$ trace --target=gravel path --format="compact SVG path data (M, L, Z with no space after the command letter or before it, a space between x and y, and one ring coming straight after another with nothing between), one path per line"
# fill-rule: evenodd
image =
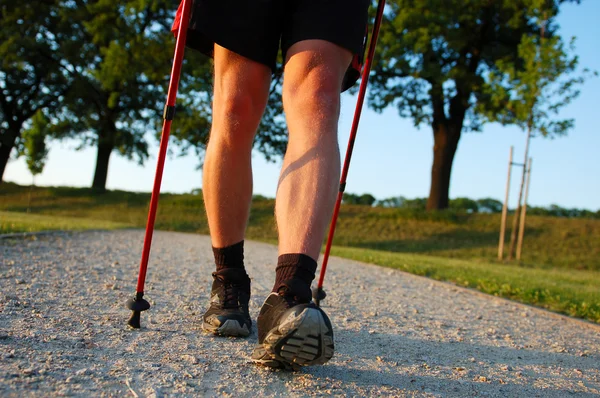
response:
M135 331L125 327L129 314L123 304L134 291L144 232L137 231L60 233L0 240L0 397L43 396L296 396L319 395L358 396L594 396L600 394L600 327L450 285L392 270L333 257L326 281L327 298L323 303L335 326L336 355L326 366L307 368L295 373L270 370L249 363L249 357L257 339L255 329L249 339L217 338L202 333L199 319L207 302L213 269L209 237L188 234L156 232L145 292L153 307L142 315L142 329ZM246 265L253 280L251 314L255 317L274 279L275 246L247 241Z

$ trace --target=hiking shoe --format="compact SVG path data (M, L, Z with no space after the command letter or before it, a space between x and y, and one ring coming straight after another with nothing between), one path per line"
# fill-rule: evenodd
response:
M257 320L258 334L258 344L252 355L252 360L257 363L268 367L292 370L297 370L302 366L323 364L333 357L334 349L333 330L330 320L323 310L311 302L311 289L302 282L293 279L284 283L277 293L271 293L264 302Z
M248 305L250 297L250 280L244 269L226 269L213 273L213 281L210 300L210 306L203 317L203 328L207 331L217 335L228 336L249 336L252 322L249 314Z

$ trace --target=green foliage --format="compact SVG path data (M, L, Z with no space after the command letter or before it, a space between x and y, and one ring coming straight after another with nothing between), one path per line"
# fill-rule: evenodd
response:
M485 198L477 200L477 205L478 209L477 211L485 213L500 213L503 207L503 203L495 199L489 198Z
M173 14L170 2L154 0L117 1L113 0L92 1L78 0L74 2L63 2L60 7L68 20L77 27L79 34L74 41L79 43L79 52L68 51L64 61L78 72L71 95L66 97L67 110L55 118L54 136L58 138L77 138L81 140L81 147L92 145L114 149L129 159L136 158L140 164L148 158L146 133L156 127L155 121L160 118L165 97L173 40L168 31L169 22ZM60 43L68 48L68 44Z
M434 133L434 164L432 170L432 187L427 208L436 209L447 207L452 162L462 131L480 131L484 122L491 121L521 125L529 120L541 134L563 134L573 125L570 120L553 120L563 103L569 102L577 93L576 87L582 80L581 76L571 76L576 70L577 58L570 56L561 39L555 21L562 0L525 0L503 1L473 0L390 0L384 17L378 51L374 66L368 105L379 112L389 106L397 107L400 117L411 117L415 126L430 125ZM540 51L534 51L541 41L539 23L545 20L545 40ZM530 121L532 107L529 102L534 98L539 98Z
M376 201L376 205L379 207L393 208L410 209L420 211L424 211L426 207L427 198L422 198L408 199L402 196L398 196ZM472 213L475 213L479 211L479 205L477 201L467 198L458 198L450 200L449 208L454 211L460 211ZM500 210L502 206L500 203Z
M49 119L45 116L41 110L38 110L32 119L30 127L22 133L22 138L24 142L24 154L26 158L26 163L31 174L35 176L42 172L46 162L48 151L46 144L47 131L49 123Z
M349 193L343 193L342 203L347 204L372 206L376 202L376 198L372 195L367 193L360 195Z
M93 145L103 147L110 153L114 148L128 158L136 158L142 163L148 156L145 135L154 124L154 119L161 111L171 54L164 50L173 42L168 33L168 23L173 13L169 8L171 2L154 0L135 0L124 2L107 0L95 1L80 0L70 1L55 0L39 3L26 3L2 2L2 22L0 56L3 60L0 76L2 80L2 145L23 145L19 137L23 124L41 108L49 118L51 123L45 131L54 138L79 138L82 146Z
M565 135L574 125L574 119L555 120L561 109L579 95L578 87L585 81L585 74L577 74L578 57L569 55L574 51L574 38L567 49L559 36L547 38L543 36L524 35L518 47L519 66L501 59L496 62L497 70L489 74L482 89L482 97L486 98L487 102L480 101L477 105L479 111L489 121L505 124L516 124L523 130L551 137Z
M208 140L212 118L211 105L212 101L213 68L212 61L205 56L195 51L188 49L185 54L181 75L180 84L176 106L176 113L171 129L171 139L174 145L170 147L171 154L177 153L181 157L193 151L199 160L198 167L202 165L202 161ZM161 118L155 118L156 137L159 138L159 134L162 130L162 122ZM170 46L162 51L172 52L172 47ZM177 147L177 151L172 150Z
M457 198L449 200L449 210L445 210L437 213L434 218L439 218L441 214L454 215L468 213L501 213L503 206L502 202L492 198L486 198L475 200L468 198ZM527 206L527 215L534 215L558 217L600 219L600 210L595 212L588 209L566 208L553 204L547 207L535 206ZM423 213L427 199L423 198L408 199L402 196L376 200L376 207L402 209L403 213L397 213L405 215L411 214L411 217L420 217L420 219L428 219L432 220L433 218L423 218ZM358 204L344 199L343 203L350 204Z
M269 198L259 194L254 194L252 197L252 202L260 202L271 201L274 199Z
M568 208L564 208L560 206L553 204L546 208L544 207L528 206L527 210L527 214L532 215L551 216L556 217L577 218L600 219L600 210L594 212L586 209Z
M409 199L402 196L397 197L392 197L376 201L375 205L379 207L411 209L420 211L425 209L427 198L421 198Z
M462 198L450 199L450 209L434 213L430 217L426 217L424 212L427 198L422 198L408 199L403 196L394 196L394 197L378 200L374 203L377 207L401 209L400 213L404 217L410 217L423 220L445 219L449 220L460 214L471 213L501 213L503 205L499 200L490 198L476 199ZM535 206L527 206L527 214L532 215L558 217L579 218L600 219L600 210L595 211L584 209L572 209L566 208L556 205L551 205L547 207ZM358 204L358 195L346 196L348 194L344 194L343 204Z
M404 199L404 197L399 196L401 197L392 197L379 200L377 200L375 204L377 207L392 208L398 208L402 206Z
M383 22L371 92L370 105L377 111L394 104L402 117L412 117L416 126L433 123L435 118L451 118L456 106L461 105L468 109L464 127L469 130L479 130L484 117L490 117L489 113L499 110L496 100L489 91L501 90L510 94L522 89L520 83L510 76L530 76L535 83L535 76L527 72L531 43L540 37L538 23L542 13L546 16L547 23L548 51L544 60L552 62L541 66L546 68L545 73L559 75L573 71L576 64L576 59L569 59L564 50L561 38L555 35L558 28L554 23L561 1L518 0L514 1L492 2L485 0L432 0L426 1L404 0L393 0L388 2L389 6ZM566 63L570 67L551 70L560 62ZM488 79L497 84L486 84ZM441 108L435 109L439 101Z
M479 206L477 201L467 198L461 197L463 198L458 198L450 200L449 207L451 209L460 210L464 211L468 213L475 213L479 211Z
M56 32L61 31L68 35L71 31L71 27L63 21L63 16L58 7L59 1L29 2L19 2L0 0L0 31L0 180L11 152L15 148L14 155L19 156L24 153L22 131L28 121L41 109L48 115L58 110L68 89L69 71L62 63L62 53L57 46L59 36Z
M265 157L267 161L272 161L285 155L288 140L286 123L283 109L282 92L283 67L280 65L274 73L274 79L272 80L271 85L267 108L259 126L259 131L255 139L255 148L259 150ZM281 65L281 56L279 56L279 61Z

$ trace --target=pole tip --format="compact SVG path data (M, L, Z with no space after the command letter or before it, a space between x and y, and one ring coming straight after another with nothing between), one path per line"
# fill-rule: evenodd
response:
M316 305L319 306L321 301L326 298L326 294L322 287L317 287L313 289L312 294L314 300Z
M149 302L142 298L143 293L137 293L135 297L131 298L127 301L126 305L128 309L132 310L132 314L128 322L128 325L133 328L138 329L141 327L140 320L141 312L147 310L151 307L150 306Z
M128 322L128 325L133 328L136 329L137 329L141 328L140 319L141 312L139 311L132 311L132 314Z

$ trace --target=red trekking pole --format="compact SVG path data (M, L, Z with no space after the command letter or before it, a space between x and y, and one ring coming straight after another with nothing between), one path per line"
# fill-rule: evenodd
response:
M127 301L126 306L133 312L127 324L134 328L140 328L140 313L150 308L149 302L143 299L144 293L144 286L155 220L158 203L163 172L167 149L171 126L175 111L175 106L185 46L187 29L193 0L183 0L182 9L175 49L175 53L168 90L167 99L163 115L163 125L153 189L151 198L140 266L135 296Z
M362 77L353 121L344 163L341 175L339 189L336 203L334 209L324 255L317 287L313 292L313 297L317 306L326 295L323 289L323 284L335 230L340 207L345 189L347 176L362 109L372 63L374 55L385 4L385 0L379 0L368 53L362 73Z

